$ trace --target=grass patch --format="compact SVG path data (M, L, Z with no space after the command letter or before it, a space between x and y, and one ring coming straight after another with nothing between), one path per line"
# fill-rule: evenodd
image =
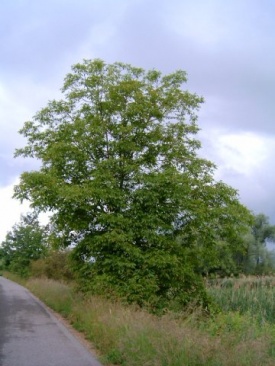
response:
M14 273L6 271L4 271L0 274L4 277L19 284L23 286L25 286L27 282L27 279L20 276Z
M115 303L99 297L84 298L81 294L76 294L70 286L52 280L36 279L27 281L27 287L37 296L48 305L68 318L75 328L84 333L86 337L102 353L101 362L106 365L137 366L242 366L270 366L275 364L274 326L267 323L261 325L252 317L248 314L243 315L238 312L219 313L213 318L201 320L200 313L187 316L187 314L170 314L160 317L155 316L137 308L129 306L124 306L118 302Z
M72 312L72 308L76 305L75 295L71 287L63 283L49 279L31 279L26 282L26 287L39 298L47 305L51 308L65 317L69 317Z

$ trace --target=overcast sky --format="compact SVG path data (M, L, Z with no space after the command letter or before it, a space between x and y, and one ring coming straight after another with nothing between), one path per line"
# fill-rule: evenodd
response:
M26 207L11 199L12 188L22 172L36 168L30 160L13 159L14 149L25 145L18 131L25 121L29 119L51 99L59 98L64 77L70 70L71 65L86 59L101 58L109 63L120 61L148 69L155 68L167 73L183 68L188 74L187 89L204 97L205 103L200 110L198 123L201 129L199 137L203 145L201 154L218 165L216 176L238 190L241 202L256 213L262 212L270 217L271 222L275 225L275 176L274 170L275 152L275 4L273 0L80 0L2 0L0 15L0 40L1 44L0 75L0 241L4 239L6 233L19 218L20 213L25 211Z

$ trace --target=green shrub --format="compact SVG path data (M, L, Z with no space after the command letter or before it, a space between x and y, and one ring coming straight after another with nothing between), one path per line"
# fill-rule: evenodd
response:
M74 276L70 266L70 260L69 255L71 254L67 251L51 251L47 257L38 260L31 263L31 275L34 277L45 277L50 279L61 280L72 280Z

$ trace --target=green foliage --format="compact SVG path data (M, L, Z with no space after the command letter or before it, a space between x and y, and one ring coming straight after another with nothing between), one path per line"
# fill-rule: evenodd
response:
M149 303L158 308L177 300L182 306L190 301L208 302L202 280L202 273L220 265L221 259L217 244L223 242L224 250L233 253L243 246L241 235L249 223L250 213L239 203L237 192L222 182L215 182L213 178L214 164L196 155L200 144L194 137L198 131L196 112L203 99L182 89L187 77L183 70L164 76L156 70L145 71L122 63L107 65L102 60L85 61L81 64L74 65L71 73L66 76L63 90L65 100L49 102L48 106L37 113L33 120L25 123L21 133L28 141L27 147L17 150L16 156L33 157L41 160L41 170L23 173L19 184L15 189L15 198L31 200L33 207L54 212L52 220L63 243L74 244L73 255L77 271L83 287L97 293L114 293L140 305Z
M46 238L47 234L46 229L40 226L37 212L33 212L21 217L21 221L14 225L11 231L7 233L5 241L1 242L0 255L1 261L3 268L23 276L27 276L29 272L29 266L31 261L45 256L47 251Z

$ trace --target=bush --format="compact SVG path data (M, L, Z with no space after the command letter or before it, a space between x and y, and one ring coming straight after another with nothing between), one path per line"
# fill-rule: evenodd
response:
M45 277L50 279L61 280L66 280L64 281L72 280L74 277L73 273L70 267L69 251L53 251L45 258L36 260L31 263L31 275L34 277Z

